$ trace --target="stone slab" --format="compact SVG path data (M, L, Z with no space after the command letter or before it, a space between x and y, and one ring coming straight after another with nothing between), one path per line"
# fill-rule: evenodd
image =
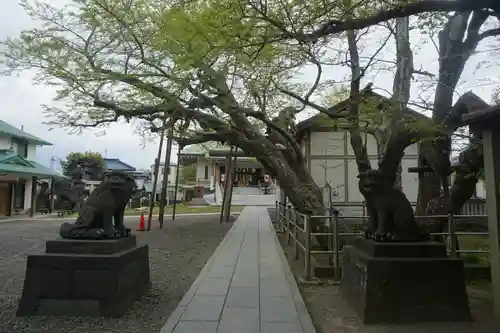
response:
M160 333L188 333L213 332L215 323L216 333L231 333L235 332L248 333L272 332L277 333L316 333L284 254L276 237L275 232L265 208L246 207L228 234L170 317L162 329Z
M176 326L174 330L173 329L173 333L191 333L195 332L212 333L216 333L217 331L218 323L217 321L209 322L184 321L180 321Z
M86 240L64 239L51 240L46 242L46 253L69 254L112 254L130 249L136 247L136 235L122 238L102 240Z
M459 259L452 259L447 257L425 258L382 258L372 256L360 249L356 245L345 247L344 262L341 284L342 295L365 324L396 323L463 321L472 321L466 291L463 262Z
M181 318L182 321L218 321L220 317L225 300L225 296L205 295L195 295L187 307L183 314Z
M22 296L18 307L17 316L31 316L41 314L55 316L89 316L120 317L131 307L134 301L138 299L149 290L151 285L149 265L149 250L147 244L110 255L55 254L33 255L28 256L28 260ZM90 301L91 306L82 306L82 304L89 304Z
M446 247L444 244L436 242L409 242L405 243L395 242L377 242L369 239L361 238L357 238L353 245L369 255L373 257L409 258L438 257L447 257Z

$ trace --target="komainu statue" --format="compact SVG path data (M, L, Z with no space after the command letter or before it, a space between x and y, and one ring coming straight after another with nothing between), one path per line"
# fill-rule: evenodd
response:
M377 170L369 170L359 174L359 189L365 198L369 220L368 227L365 233L365 237L376 241L385 242L409 242L426 241L430 239L429 233L421 226L417 222L415 218L413 208L409 201L403 193L391 185L384 181L382 173Z
M103 182L93 191L81 207L79 215L75 223L62 223L60 230L60 235L62 238L75 239L104 239L126 237L128 236L128 231L125 227L123 221L125 208L130 199L135 193L137 189L135 180L127 174L114 172L107 175Z

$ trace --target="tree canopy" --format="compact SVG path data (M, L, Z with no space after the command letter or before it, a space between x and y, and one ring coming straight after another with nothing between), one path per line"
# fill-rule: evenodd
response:
M64 160L61 160L61 166L64 175L70 177L73 171L78 164L83 167L90 180L102 180L104 175L105 167L105 162L101 154L96 152L86 151L88 152L74 152L70 153L66 156Z
M196 181L196 172L197 172L195 163L191 165L179 166L181 168L180 171L180 182L184 184L191 183Z

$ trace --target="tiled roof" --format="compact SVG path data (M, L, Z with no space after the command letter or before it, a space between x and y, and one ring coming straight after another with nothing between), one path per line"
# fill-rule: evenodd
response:
M209 150L220 149L230 149L227 147L223 147L220 143L214 142L204 142L206 143L190 145L186 147L185 147L181 150L180 155L205 155Z
M104 159L105 163L105 166L106 170L126 171L136 171L136 168L133 167L115 158L106 158Z
M28 141L30 143L38 145L51 145L53 144L42 139L21 130L1 120L0 121L0 135L8 136Z

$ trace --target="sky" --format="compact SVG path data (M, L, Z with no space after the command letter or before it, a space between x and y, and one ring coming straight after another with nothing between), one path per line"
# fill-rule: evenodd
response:
M46 86L37 86L32 83L34 72L25 72L18 76L0 77L0 119L20 128L22 125L25 131L53 143L53 146L38 148L37 153L37 161L49 167L51 158L64 158L68 153L88 150L101 153L106 157L119 159L138 168L149 168L157 154L158 142L150 142L144 145L141 137L134 135L132 125L126 124L114 124L107 129L105 135L97 135L99 131L86 130L82 135L71 135L61 129L56 128L49 131L50 127L43 124L44 118L41 105L46 104L51 105L54 94L54 89ZM485 67L483 62L491 59L491 54L484 52L479 52L468 62L458 89L461 93L471 90L484 99L489 102L494 88L500 85L500 66ZM15 0L6 0L2 5L2 10L0 14L0 39L4 39L9 36L15 37L24 29L32 28L33 24ZM424 43L426 37L418 36L412 36L419 48L415 56L415 68L437 73L437 55L433 43ZM392 91L392 73L387 71L374 71L369 74L364 83L373 82L375 87L381 92ZM315 71L311 68L306 68L298 80L311 83L315 77ZM345 69L337 69L328 70L325 78L337 78L347 73ZM415 83L412 87L412 97L417 96L421 90ZM376 45L366 43L366 52L376 49ZM479 49L488 49L489 45L482 44ZM385 54L389 58L393 57L389 49ZM303 114L299 118L305 118L308 114ZM174 150L172 161L176 160ZM58 0L51 3L66 1Z
M100 131L87 130L81 135L70 135L62 129L49 130L52 126L42 124L45 118L40 105L45 104L51 105L54 91L51 87L33 85L32 80L34 73L26 72L18 76L4 77L0 76L0 119L5 121L19 128L23 125L25 131L53 143L53 146L37 148L37 161L49 167L51 157L64 158L69 152L91 151L98 152L109 158L118 158L124 162L138 168L149 169L157 154L158 142L152 142L143 147L141 137L133 134L133 127L127 124L115 124L109 127L105 136L96 136ZM0 11L0 40L8 36L14 37L19 35L22 30L31 28L33 25L16 0L5 0ZM177 152L173 152L173 161Z

